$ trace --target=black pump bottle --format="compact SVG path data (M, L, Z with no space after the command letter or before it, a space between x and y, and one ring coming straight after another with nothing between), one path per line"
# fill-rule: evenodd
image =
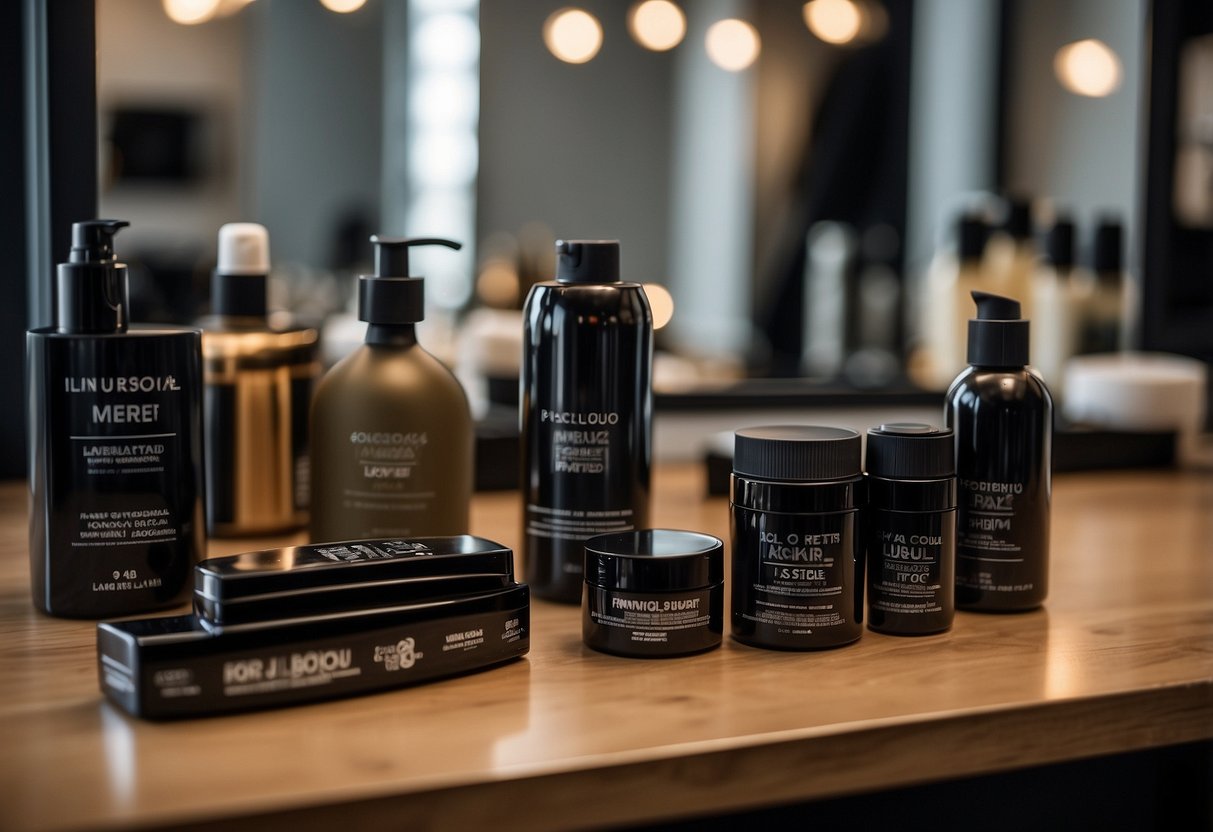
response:
M952 383L945 400L945 420L955 433L958 488L958 523L956 577L956 604L961 609L995 612L1030 610L1041 605L1047 596L1051 489L1052 397L1039 375L1028 367L1029 322L1021 319L1019 301L977 291L971 293L977 305L977 318L968 322L968 359L971 366Z
M525 578L538 597L570 603L580 602L583 584L584 541L595 535L647 528L650 499L652 316L642 285L620 281L618 241L558 241L556 281L535 284L528 296L524 313L524 338L520 385Z
M58 266L56 325L27 333L31 573L34 604L43 611L66 617L110 617L173 605L186 600L192 568L205 552L201 407L201 344L199 331L167 327L131 328L128 321L127 269L114 255L113 236L128 223L114 219L74 223L70 260Z

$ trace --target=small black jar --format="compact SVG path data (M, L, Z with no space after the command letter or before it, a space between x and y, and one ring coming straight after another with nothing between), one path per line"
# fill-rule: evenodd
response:
M622 656L642 658L683 656L712 649L720 645L723 629L723 542L713 536L695 532L661 529L653 529L594 536L585 542L584 581L582 610L584 643L593 649Z
M868 430L867 463L869 506L867 528L868 627L876 632L899 635L926 635L950 629L954 616L957 497L953 430L914 423L894 423Z
M836 647L858 640L862 633L863 560L858 556L860 539L856 516L862 503L861 438L857 432L841 428L806 426L776 426L744 429L736 432L730 502L732 512L732 635L743 643L773 649L806 650Z

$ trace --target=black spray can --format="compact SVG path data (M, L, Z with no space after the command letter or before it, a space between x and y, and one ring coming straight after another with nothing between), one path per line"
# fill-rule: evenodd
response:
M584 542L595 535L626 532L647 527L650 495L652 316L642 285L619 280L619 244L615 241L558 241L556 281L535 284L527 298L524 314L524 347L520 383L525 577L537 597L575 604L582 599Z
M981 292L973 292L978 318L969 321L968 368L951 385L944 404L947 423L955 432L958 491L958 525L956 601L960 609L996 612L1031 610L1041 605L1047 596L1051 487L1052 398L1041 377L1028 367L1028 321L1021 319L1018 301Z
M901 423L881 425L868 431L866 468L868 476L867 547L868 627L875 631L898 635L925 635L950 629L954 616L956 521L956 487L953 431L922 424Z
M731 601L733 637L744 643L774 649L805 650L842 646L861 637L863 578L858 515L862 503L861 438L856 432L836 427L775 426L744 429L736 432L731 494L732 578Z

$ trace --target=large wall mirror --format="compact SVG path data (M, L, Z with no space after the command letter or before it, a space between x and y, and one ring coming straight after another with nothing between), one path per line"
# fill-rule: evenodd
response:
M417 257L435 321L450 323L445 342L456 355L460 324L471 308L518 309L530 282L550 277L555 237L620 238L626 279L662 285L673 298L674 316L658 340L671 359L659 377L674 386L756 375L794 376L878 388L905 386L922 333L925 273L966 209L997 219L996 193L1031 197L1038 225L1063 212L1075 219L1077 256L1084 257L1097 220L1113 217L1136 240L1147 7L1141 0L706 0L647 3L587 0L96 0L100 213L130 219L123 255L139 264L136 312L146 318L185 320L203 311L216 231L227 220L260 220L271 232L279 307L315 320L347 308L353 275L368 268L370 232L450 235L469 244L463 252Z

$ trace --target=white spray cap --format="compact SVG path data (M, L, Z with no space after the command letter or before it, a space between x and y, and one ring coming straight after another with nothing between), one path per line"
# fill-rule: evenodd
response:
M217 272L223 274L266 275L270 270L268 231L264 226L256 223L229 223L222 226L219 231Z

